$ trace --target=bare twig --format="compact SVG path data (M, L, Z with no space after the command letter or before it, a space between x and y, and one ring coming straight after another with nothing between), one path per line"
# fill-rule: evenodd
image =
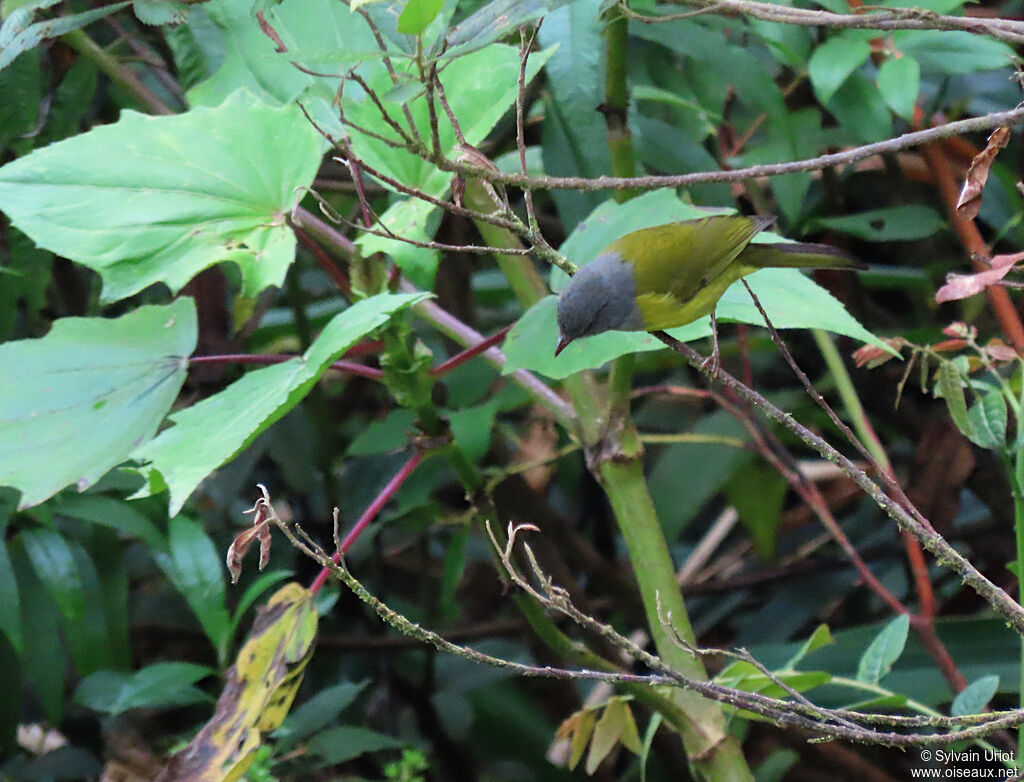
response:
M619 4L623 14L634 20L645 23L658 23L705 13L724 14L739 14L763 20L803 26L884 30L958 30L985 35L1014 44L1024 43L1024 23L1014 20L942 15L925 9L913 8L888 9L856 14L844 14L779 5L753 0L680 0L679 4L697 7L696 11L654 16L639 14L629 9L625 2Z
M1002 125L1016 126L1024 122L1024 106L1013 109L948 123L924 130L907 133L895 138L842 151L797 161L767 164L723 171L719 170L677 175L658 175L631 177L602 176L593 178L579 177L530 176L511 173L494 173L478 167L452 161L438 161L438 165L446 170L486 179L494 183L524 188L547 189L569 189L588 191L637 188L644 189L688 187L696 184L741 181L752 178L772 176L849 165L871 157L921 146L937 140L979 131L987 131Z

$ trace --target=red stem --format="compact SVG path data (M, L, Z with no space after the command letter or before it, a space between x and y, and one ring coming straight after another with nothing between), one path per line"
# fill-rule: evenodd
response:
M200 364L207 363L229 363L246 364L269 365L285 362L298 357L293 355L275 354L218 354L220 355L194 356L190 358L190 363ZM383 378L383 372L379 369L344 360L338 360L329 365L328 369L345 372L367 378L377 380Z
M349 280L345 274L328 256L321 246L304 230L296 226L292 228L298 240L311 252L319 266L327 273L344 296L351 301L352 293Z
M332 561L337 565L340 561L342 556L350 547L420 463L423 455L420 451L416 451L413 455L394 476L374 500L341 542L340 549L332 554ZM330 568L324 567L310 585L309 590L311 594L315 595L327 580L331 572Z
M445 361L430 370L430 374L434 376L441 376L452 370L490 348L502 342L512 326L512 323L496 333Z

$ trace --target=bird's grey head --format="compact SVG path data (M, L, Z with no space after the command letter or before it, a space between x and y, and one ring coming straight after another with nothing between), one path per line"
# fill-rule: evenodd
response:
M559 341L555 351L556 356L569 344L576 339L601 333L611 330L637 330L642 328L642 317L637 306L635 279L632 266L623 260L618 253L609 252L601 255L593 261L580 268L564 289L558 302L557 317L559 332Z

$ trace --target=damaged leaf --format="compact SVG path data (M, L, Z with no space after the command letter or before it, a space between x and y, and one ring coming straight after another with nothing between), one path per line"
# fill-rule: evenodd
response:
M264 735L278 728L283 721L301 683L305 667L312 654L317 625L317 614L312 594L297 583L289 583L280 589L259 611L248 639L239 651L235 665L228 669L225 684L212 717L185 749L173 756L158 777L157 782L235 782L242 778L262 744Z
M1006 147L1010 138L1010 131L1008 127L999 127L989 136L985 149L975 156L966 174L964 184L957 202L956 208L958 215L967 219L973 219L978 215L982 202L982 192L989 175L990 169L1000 150Z
M237 583L242 567L242 560L254 540L258 539L260 546L259 571L263 570L269 562L271 541L271 536L268 501L261 497L252 508L244 513L254 515L252 527L236 535L227 552L226 562L233 584Z

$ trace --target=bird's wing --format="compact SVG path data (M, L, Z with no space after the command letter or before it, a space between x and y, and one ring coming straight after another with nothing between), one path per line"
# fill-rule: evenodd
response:
M618 252L623 258L632 260L634 266L637 294L669 294L680 303L686 303L724 274L750 240L770 223L771 219L721 215L640 230L626 235L608 247L605 252Z

